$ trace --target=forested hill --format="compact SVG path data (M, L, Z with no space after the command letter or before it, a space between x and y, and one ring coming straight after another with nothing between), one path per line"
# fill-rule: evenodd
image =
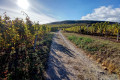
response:
M98 21L86 20L64 20L66 21L61 21L49 23L50 24L74 24L78 23L77 24L81 23L90 24L95 23L99 22L97 23L106 22L104 21ZM114 24L116 22L109 22L110 24Z

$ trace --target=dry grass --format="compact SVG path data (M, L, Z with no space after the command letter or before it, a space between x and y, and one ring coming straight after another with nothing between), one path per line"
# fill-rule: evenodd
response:
M96 63L101 63L102 62L102 58L98 58L96 61L98 62Z
M96 60L97 63L101 63L101 65L102 65L104 69L109 71L109 73L115 73L120 74L120 43L118 43L111 41L102 39L98 37L86 35L77 34L73 33L65 33L63 34L67 37L70 37L71 40L71 41L77 45L79 47L83 49L88 53L85 54L87 54L89 58ZM69 36L73 36L75 37L71 37ZM87 42L89 43L86 43Z

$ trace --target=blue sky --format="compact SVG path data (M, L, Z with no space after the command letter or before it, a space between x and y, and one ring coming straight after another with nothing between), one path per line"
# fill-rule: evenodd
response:
M66 19L70 20L68 19L73 19L77 20L75 19L80 19L81 17L86 15L86 14L90 13L96 8L98 8L102 6L114 6L112 7L116 8L120 7L120 0L41 0L41 4L42 2L45 6L50 8L55 16L57 16L61 17L62 20Z
M24 11L30 16L31 20L36 21L38 21L43 24L43 23L47 23L56 21L69 20L98 20L115 21L120 22L120 0L22 0L20 3L20 0L0 0L0 15L3 15L3 12L6 11L7 13L11 18L12 19L16 17L24 18L26 16L22 15L21 11ZM24 6L21 6L22 5Z

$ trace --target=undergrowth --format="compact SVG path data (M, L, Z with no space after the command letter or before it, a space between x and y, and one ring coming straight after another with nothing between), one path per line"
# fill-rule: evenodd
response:
M5 63L5 65L0 66L0 80L44 80L44 72L47 66L48 54L50 50L50 47L52 42L52 38L53 34L46 34L43 39L39 40L37 40L36 45L35 52L33 48L34 47L29 48L26 52L24 45L22 48L23 49L19 49L18 56L17 55L17 59L18 60L14 59L15 53L14 51L10 53L10 57L7 58L8 59L10 60L8 61L5 60L6 58L8 56L0 56L0 63L5 62L3 61L7 61ZM17 62L17 66L15 66L16 64L16 60Z

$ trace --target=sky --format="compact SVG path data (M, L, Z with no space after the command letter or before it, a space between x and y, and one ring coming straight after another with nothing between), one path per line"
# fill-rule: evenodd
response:
M70 20L94 20L109 21L120 22L120 0L0 0L0 14L1 16L5 15L3 14L5 11L7 15L10 16L11 19L15 19L16 17L20 18L25 19L26 15L23 15L23 11L29 16L31 20L37 22L38 20L40 24L43 24L57 21Z

